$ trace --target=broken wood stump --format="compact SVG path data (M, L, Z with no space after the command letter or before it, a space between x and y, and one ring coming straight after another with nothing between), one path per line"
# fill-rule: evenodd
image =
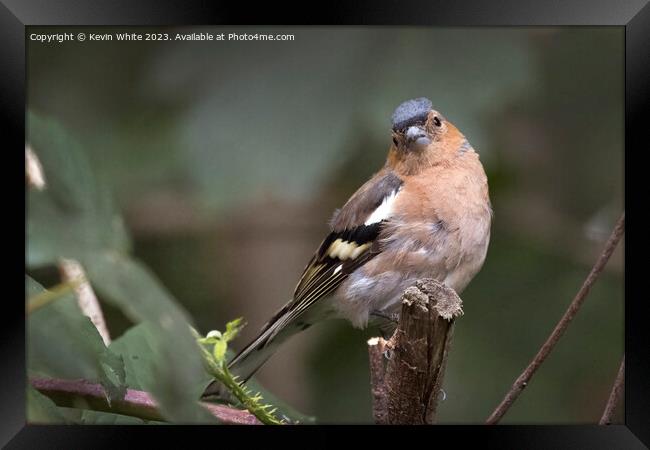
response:
M401 315L396 329L389 341L379 337L368 340L369 351L371 386L373 401L373 415L376 424L434 424L447 358L450 346L455 318L462 314L462 301L454 290L433 279L421 279L403 293Z

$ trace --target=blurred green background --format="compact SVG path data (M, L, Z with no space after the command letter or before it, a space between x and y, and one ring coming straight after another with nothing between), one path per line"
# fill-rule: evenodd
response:
M45 44L28 40L28 108L56 120L81 141L96 173L109 186L134 242L135 255L145 261L206 333L241 315L250 323L233 346L240 349L290 296L304 266L327 231L326 221L357 187L383 164L389 141L389 117L396 106L405 99L424 96L466 135L479 153L489 178L494 215L492 240L484 268L463 294L465 315L458 321L444 386L447 396L439 411L439 423L479 423L484 421L551 331L590 269L623 207L623 28L493 28L346 27L100 28L70 27L57 32L231 32L295 34L294 42L73 42ZM565 336L502 423L595 423L600 417L623 352L623 250L619 248ZM284 345L258 374L258 380L277 396L323 423L369 423L372 417L365 341L377 330L356 331L340 320L313 327ZM105 305L111 335L118 337L130 324L121 313ZM28 33L51 32L55 29L30 27Z

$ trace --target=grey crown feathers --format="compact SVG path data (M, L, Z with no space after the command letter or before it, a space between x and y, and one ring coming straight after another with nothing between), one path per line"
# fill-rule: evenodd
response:
M414 99L405 101L396 108L391 118L392 128L395 131L404 129L408 126L424 122L429 112L432 108L432 102L428 99L424 97Z

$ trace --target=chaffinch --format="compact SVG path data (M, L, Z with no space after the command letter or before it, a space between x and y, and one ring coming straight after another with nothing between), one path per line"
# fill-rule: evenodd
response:
M258 336L229 363L230 370L245 381L268 359L283 341L319 321L330 318L346 318L356 327L363 328L369 323L377 323L399 314L401 293L418 279L426 277L434 278L460 293L483 265L489 242L492 211L488 191L487 179L478 155L463 134L432 107L431 100L419 98L400 104L392 115L392 141L384 167L358 189L340 209L335 212L330 222L331 230L307 265L295 289L292 300L279 310L263 328ZM206 392L206 396L215 391L212 385Z

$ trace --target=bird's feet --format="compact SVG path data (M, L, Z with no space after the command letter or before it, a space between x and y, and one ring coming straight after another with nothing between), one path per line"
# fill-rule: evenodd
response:
M399 320L399 313L391 313L391 314L380 311L376 311L372 311L368 314L375 319L377 323L377 326L381 334L383 339L389 339L394 332L398 324Z
M397 325L399 321L399 314L397 313L386 313L382 311L376 310L374 310L369 313L371 317L372 316L392 322L395 325Z

